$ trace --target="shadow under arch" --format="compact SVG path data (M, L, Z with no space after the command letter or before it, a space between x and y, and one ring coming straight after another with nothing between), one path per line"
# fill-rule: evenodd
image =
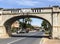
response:
M52 37L52 26L48 20L43 18L39 16L29 15L23 15L19 16L16 16L9 19L4 23L5 29L6 27L6 31L9 35L10 37L11 35L11 30L10 32L12 23L19 19L26 18L26 17L35 18L41 19L47 21L48 24L49 22L50 28L50 35L48 36Z

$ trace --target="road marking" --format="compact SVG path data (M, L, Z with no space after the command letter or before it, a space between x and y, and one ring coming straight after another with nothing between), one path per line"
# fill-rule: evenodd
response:
M22 39L18 39L8 43L6 44L11 44L18 41L25 39L26 38L20 38Z
M44 38L42 38L39 44L43 44L44 40Z
M8 43L6 44L11 44L18 41L25 39L26 38L20 38L22 39L18 39ZM31 36L34 35L38 34L36 33L32 34L31 35Z

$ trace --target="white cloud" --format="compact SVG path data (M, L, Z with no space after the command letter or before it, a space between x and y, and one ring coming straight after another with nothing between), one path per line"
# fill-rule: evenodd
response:
M3 1L1 2L5 4L6 2L7 5L16 6L14 5L18 6L16 5L21 6L34 6L32 7L36 6L34 7L44 6L45 4L45 6L52 3L54 4L54 3L56 4L60 3L60 0L5 0L7 1L3 0L0 0L1 1ZM48 4L46 3L49 2Z
M60 1L58 0L47 0L50 1Z
M15 2L19 5L21 5L32 6L34 6L39 3L38 1L26 0L19 0Z
M12 4L13 5L14 4L26 6L34 6L42 2L39 2L39 0L35 1L31 0L5 0L7 1L4 0L4 2L8 4Z
M47 1L54 2L60 3L60 0L49 0Z

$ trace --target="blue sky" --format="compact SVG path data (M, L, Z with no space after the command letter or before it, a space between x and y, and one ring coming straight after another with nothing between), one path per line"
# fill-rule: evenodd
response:
M50 5L51 6L55 5L59 5L60 7L60 0L0 0L0 8L30 8L43 7L48 7ZM42 21L43 20L37 19L33 19L32 24L32 25L36 25L40 26L40 25Z
M41 26L41 24L43 20L41 19L35 18L31 18L32 20L31 24L34 26Z
M60 5L60 0L0 0L0 7L5 8L26 8L39 7L43 7L51 5L51 6L54 5Z
M35 18L31 18L31 21L32 19L31 25L36 26L41 26L41 24L43 20L41 19ZM21 22L24 22L22 21L24 20L20 19Z

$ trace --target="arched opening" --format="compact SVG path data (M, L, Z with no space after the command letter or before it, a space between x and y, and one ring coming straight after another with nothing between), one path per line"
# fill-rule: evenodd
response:
M45 19L38 16L28 15L20 15L22 16L17 16L7 20L4 24L5 28L6 28L6 32L11 36L11 26L16 20L29 17L30 18L36 18L45 20L50 26L50 31L49 36L51 36L52 32L52 27L48 20Z

